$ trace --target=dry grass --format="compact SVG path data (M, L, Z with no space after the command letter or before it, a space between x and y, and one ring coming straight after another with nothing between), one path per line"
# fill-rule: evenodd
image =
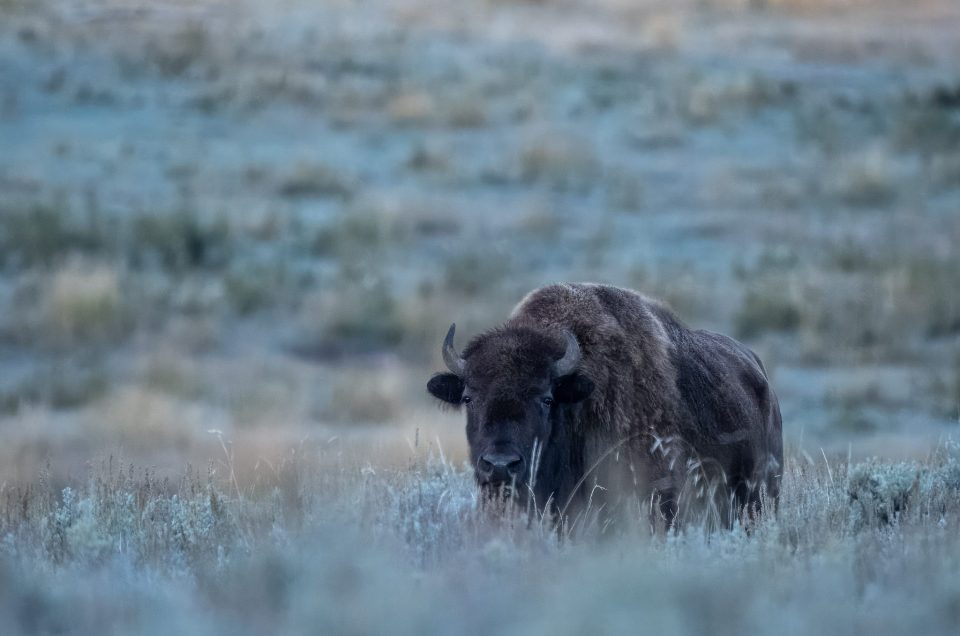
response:
M199 62L205 61L209 54L211 45L210 34L201 22L186 22L173 32L162 36L148 44L148 59L159 73L165 76L172 77L180 76L188 72Z
M402 314L402 306L389 287L381 280L365 287L358 286L322 292L306 300L301 316L301 329L296 348L305 353L328 355L344 350L356 352L382 350L397 346L404 338L404 320Z
M370 459L338 459L327 445L296 447L282 459L238 480L233 448L225 440L220 460L209 471L190 471L178 480L165 480L109 457L95 467L87 482L4 485L0 491L1 579L11 588L0 608L4 624L18 628L90 633L154 630L162 614L164 630L178 624L191 633L258 633L267 628L293 634L318 629L403 633L482 629L486 633L541 633L601 626L605 633L633 633L639 620L660 630L733 635L748 630L847 632L883 627L884 633L951 633L956 621L956 534L960 520L960 460L953 444L939 449L925 461L894 464L873 461L852 465L800 456L791 457L778 516L765 518L751 531L706 532L694 526L665 537L651 537L643 525L601 542L587 532L559 539L548 525L511 516L498 519L477 508L468 475L436 454L414 445L406 468L388 469Z
M863 207L884 207L895 200L899 189L899 169L889 151L879 147L873 147L843 158L840 162L829 187L831 193L842 201L851 205Z
M732 113L753 112L765 106L769 106L789 96L793 89L789 83L780 83L761 76L748 74L739 74L728 76L718 74L695 79L686 96L683 112L692 123L698 125L715 124Z
M280 195L293 198L316 197L326 197L349 198L353 194L357 187L355 179L324 163L304 161L296 164L290 173L281 179L277 187L277 191Z
M766 285L748 291L743 300L743 304L735 318L736 330L739 336L746 339L753 339L765 332L789 332L797 330L802 324L805 309L799 300L792 295L790 289L780 285Z
M315 414L318 419L334 424L343 423L349 426L357 423L366 424L389 425L410 409L411 400L410 396L421 390L419 378L412 377L408 369L382 362L367 367L339 369L330 381L330 385L324 387L325 399L319 401Z
M561 190L580 190L590 187L592 183L600 174L602 169L589 141L561 131L550 131L540 133L524 141L518 156L519 174L522 179L545 183L553 188Z
M397 123L401 125L421 125L429 121L434 115L436 107L434 99L428 94L420 92L406 92L393 97L386 105L387 114Z
M102 265L74 263L68 265L54 274L42 301L41 327L51 340L70 344L90 342L102 343L109 339L115 339L122 334L129 320L129 311L123 300L119 275L116 269Z

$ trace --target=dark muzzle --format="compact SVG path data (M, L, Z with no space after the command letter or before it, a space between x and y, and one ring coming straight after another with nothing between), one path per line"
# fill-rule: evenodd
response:
M523 475L525 463L522 457L515 453L489 453L480 457L477 464L477 473L480 483L489 485L506 484L520 481Z

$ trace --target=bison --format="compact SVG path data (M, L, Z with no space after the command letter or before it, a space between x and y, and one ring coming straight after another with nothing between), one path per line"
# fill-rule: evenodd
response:
M783 459L781 418L778 402L759 357L744 345L722 334L688 328L666 305L630 290L599 284L554 284L531 291L515 308L504 323L473 338L460 354L454 347L455 324L450 326L441 351L449 372L436 374L427 382L430 395L465 411L469 457L481 492L523 499L567 527L593 513L612 521L627 515L646 514L668 528L690 518L694 505L727 527L745 511L751 516L777 500Z

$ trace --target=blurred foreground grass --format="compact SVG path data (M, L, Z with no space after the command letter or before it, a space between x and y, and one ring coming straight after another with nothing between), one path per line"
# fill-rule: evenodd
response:
M641 514L634 526L600 542L589 530L576 531L561 542L547 523L515 517L493 519L477 509L471 476L436 453L415 446L405 468L364 467L364 458L339 456L329 448L294 449L280 463L260 465L241 487L226 445L226 459L172 481L108 458L90 472L89 478L58 490L48 482L0 489L0 621L6 633L192 634L343 633L634 633L639 629L692 634L811 633L953 634L960 623L958 539L960 528L960 450L948 443L922 461L848 463L797 455L789 459L778 515L766 518L748 534L742 529L716 534L692 525L679 534L650 537Z

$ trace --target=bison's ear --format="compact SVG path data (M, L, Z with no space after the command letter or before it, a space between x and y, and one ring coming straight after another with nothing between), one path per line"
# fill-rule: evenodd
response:
M582 374L575 372L558 378L554 381L553 394L555 400L562 403L572 403L579 402L587 398L592 392L594 388L594 382Z
M427 386L428 392L438 399L451 404L460 405L464 387L463 379L452 373L435 374L428 382Z

